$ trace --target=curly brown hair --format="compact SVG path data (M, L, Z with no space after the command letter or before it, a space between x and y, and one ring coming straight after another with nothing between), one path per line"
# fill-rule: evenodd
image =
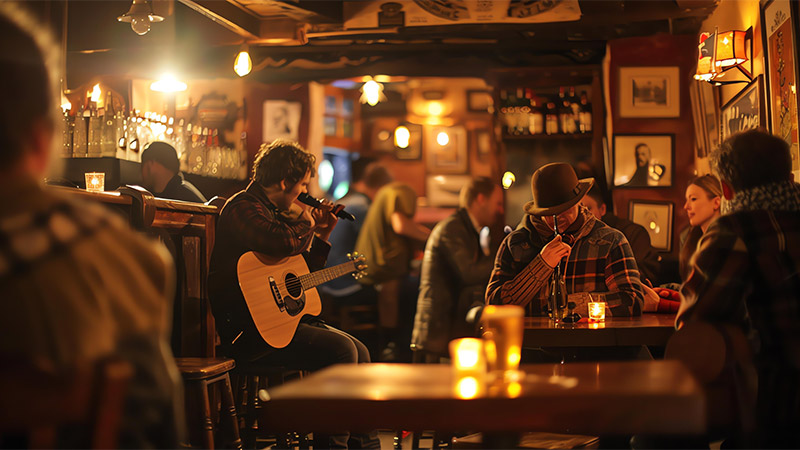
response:
M316 176L315 164L316 158L296 142L278 139L269 144L262 144L255 158L253 170L253 180L264 187L277 184L284 180L287 182L287 188L293 186L303 178L308 171L312 177Z

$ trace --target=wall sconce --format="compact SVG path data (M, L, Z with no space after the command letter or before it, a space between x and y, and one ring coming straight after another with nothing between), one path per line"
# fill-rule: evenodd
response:
M405 149L409 146L411 137L409 129L405 125L400 125L395 129L394 134L394 143L397 148Z
M243 77L247 75L251 72L252 68L252 61L250 56L248 47L245 44L237 55L235 59L234 66L234 71L238 76Z
M381 101L385 101L386 97L383 92L384 86L369 76L364 79L365 83L362 86L361 90L362 94L359 102L368 104L371 106L375 106Z
M128 12L116 18L120 22L130 23L133 31L139 35L143 35L150 31L151 23L162 22L164 18L153 13L152 8L148 0L133 0L130 8Z
M734 30L720 33L716 29L714 33L701 33L698 48L698 65L694 79L706 81L716 85L739 83L749 83L752 79L752 26L745 31ZM730 79L727 70L736 68L746 79Z

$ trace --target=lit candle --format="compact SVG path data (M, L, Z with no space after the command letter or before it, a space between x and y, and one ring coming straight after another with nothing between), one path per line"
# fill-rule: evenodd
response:
M600 321L604 320L605 316L605 306L606 306L605 302L588 302L589 317L590 321Z
M104 192L104 182L105 174L101 172L87 172L85 174L86 190L90 192Z
M450 346L451 357L454 369L458 372L469 372L477 374L485 373L486 367L482 340L475 338L462 338L451 341Z

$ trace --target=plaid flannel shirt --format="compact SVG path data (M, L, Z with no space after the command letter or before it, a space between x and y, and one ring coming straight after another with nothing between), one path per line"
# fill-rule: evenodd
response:
M565 282L568 293L586 292L603 293L611 314L617 316L641 315L644 296L637 265L630 246L622 233L598 220L582 205L579 210L585 221L578 232L565 266ZM553 236L544 237L535 229L532 216L526 216L523 225L505 238L496 256L494 267L486 293L486 304L517 304L525 307L527 316L546 315L547 299L550 293L550 283L554 269L548 266L539 254L541 250Z

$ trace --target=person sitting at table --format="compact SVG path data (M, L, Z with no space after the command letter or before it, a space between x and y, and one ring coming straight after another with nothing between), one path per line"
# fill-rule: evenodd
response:
M175 147L165 142L157 141L149 144L145 147L141 155L141 174L144 187L152 191L155 196L161 198L203 203L207 201L201 192L191 183L185 179L180 171L180 164Z
M734 135L725 141L710 157L712 168L720 177L723 195L729 202L728 212L709 225L700 239L690 265L689 275L681 289L681 306L677 319L678 328L697 321L736 327L749 339L758 376L756 406L741 410L755 421L755 433L743 436L736 444L751 448L797 448L800 425L800 281L800 186L793 181L791 149L784 140L761 131L752 130Z
M414 359L426 362L438 362L440 358L448 356L448 342L455 338L475 336L477 316L484 301L484 290L494 263L487 247L486 254L480 244L480 230L495 223L504 210L503 191L499 184L486 177L478 177L470 180L462 189L460 195L461 207L453 214L436 225L427 241L422 264L420 286L411 344L415 354Z
M641 315L643 309L644 295L638 268L630 246L622 233L598 220L580 202L593 184L593 179L579 179L571 166L565 163L550 163L536 170L531 179L533 199L524 206L526 214L521 225L504 239L498 251L486 293L486 304L517 304L526 308L526 314L532 316L547 315L547 300L549 293L549 283L556 265L567 259L563 272L568 292L603 292L610 315L619 316ZM559 235L554 234L555 216L558 221Z

